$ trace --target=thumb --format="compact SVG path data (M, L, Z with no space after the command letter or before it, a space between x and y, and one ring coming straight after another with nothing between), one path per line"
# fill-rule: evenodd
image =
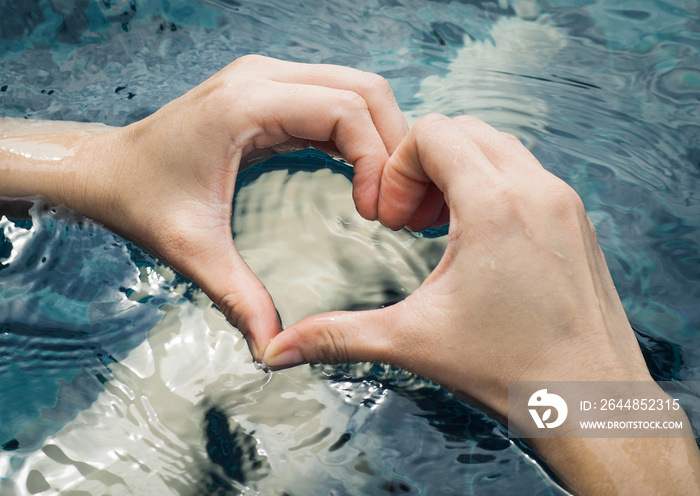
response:
M358 312L335 312L311 316L296 323L283 331L270 341L264 352L262 359L264 365L272 369L281 369L305 363L340 363L364 361L381 362L390 362L392 358L390 351L395 349L392 336L390 331L393 327L389 325L395 312L389 310L393 307L382 309Z
M203 290L225 315L228 321L242 333L254 358L259 359L266 345L281 329L275 306L272 297L232 244L212 253L204 253L186 260L181 268L183 274L190 278Z

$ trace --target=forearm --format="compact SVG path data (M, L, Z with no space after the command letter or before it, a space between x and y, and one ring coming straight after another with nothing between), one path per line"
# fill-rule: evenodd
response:
M36 135L75 132L102 132L114 128L100 123L68 121L42 120L4 117L0 117L0 138L12 137L28 135Z
M52 121L32 121L21 119L1 118L0 125L0 197L15 198L40 196L57 205L62 204L81 211L94 199L94 191L90 191L86 181L88 169L98 161L106 159L104 153L99 153L93 139L115 128L99 124Z

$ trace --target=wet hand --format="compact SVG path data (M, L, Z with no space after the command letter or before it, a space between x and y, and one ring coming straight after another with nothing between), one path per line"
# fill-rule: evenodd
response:
M436 189L444 193L449 209L436 205L431 212L421 214L425 225L449 212L449 244L438 267L411 296L389 308L365 312L338 312L310 317L290 327L271 341L262 360L273 369L305 362L336 363L354 361L387 362L416 373L473 398L505 418L508 380L626 380L649 379L647 368L612 281L593 229L579 197L569 186L545 170L517 139L501 133L475 118L428 116L418 122L398 147L383 170L377 216L382 223L396 229L412 221Z
M199 285L246 336L255 356L279 330L275 307L267 291L236 251L231 233L231 210L236 176L243 162L251 157L313 146L342 156L355 167L354 196L359 213L370 220L377 217L379 182L385 163L408 129L387 82L379 76L340 66L296 64L257 56L249 56L239 59L197 87L145 119L126 127L95 135L81 144L80 158L92 166L79 168L60 199L141 245Z

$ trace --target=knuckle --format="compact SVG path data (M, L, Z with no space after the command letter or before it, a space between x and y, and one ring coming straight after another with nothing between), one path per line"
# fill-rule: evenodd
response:
M519 138L512 134L505 132L500 132L501 137L505 139L506 140L514 142L518 144L522 144L522 143Z
M250 301L262 301L268 297L266 290L262 287L234 288L218 296L216 288L212 288L214 293L210 295L217 306L229 322L235 327L246 337L250 332L247 326L250 324L254 311L250 306Z
M430 133L450 122L450 119L445 116L441 114L436 113L432 113L426 115L422 117L414 124L413 128L416 132L421 134Z
M546 187L546 194L543 200L546 204L546 207L555 215L562 218L568 218L575 217L580 219L586 216L582 200L572 187L561 180L557 179L548 183Z
M494 128L482 120L474 116L468 115L461 115L454 118L453 121L461 130L476 140L490 135L499 133Z
M573 207L577 208L582 205L581 199L575 191L567 183L558 179L548 186L550 201L556 206L560 206L564 208L568 208Z
M490 208L500 207L506 211L508 216L512 216L512 211L516 211L522 209L522 197L525 196L520 188L514 187L506 181L495 181L481 193L486 197L482 200L484 204L490 204Z
M339 90L339 101L341 106L343 110L358 111L368 111L368 106L366 101L357 93L353 91L349 90Z
M393 99L393 90L390 85L388 81L383 77L377 74L366 72L363 74L366 85L369 91L376 93L385 98Z
M239 57L230 66L245 67L258 67L266 63L269 59L261 55L255 54L250 54Z
M564 225L576 226L587 225L587 218L582 200L570 186L556 177L551 180L545 180L534 186L528 186L508 180L494 181L478 195L479 200L491 214L498 217L514 219L529 215L545 216Z
M454 117L453 121L463 126L467 126L484 125L485 123L480 119L474 116L470 115L461 115Z
M238 292L234 291L226 294L218 299L217 305L226 318L229 323L240 330L242 334L246 335L247 330L240 327L241 321L240 323L241 315L240 308L241 298Z
M345 363L350 361L346 339L342 333L337 331L326 328L320 328L317 333L316 342L319 351L317 359L320 363Z

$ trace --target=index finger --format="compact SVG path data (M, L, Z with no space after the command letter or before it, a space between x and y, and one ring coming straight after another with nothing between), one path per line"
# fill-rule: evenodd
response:
M472 188L483 187L498 171L471 137L457 123L444 116L435 114L421 118L414 126L389 160L383 170L378 200L378 217L381 223L395 230L404 226L415 216L425 197L432 181L444 194L447 204L451 209L456 210Z
M250 55L238 59L234 64L255 71L256 77L265 77L275 82L304 84L351 91L358 94L365 100L373 122L389 154L393 153L408 131L408 126L395 98L392 88L386 79L376 74L338 65L297 63L255 55Z
M255 124L240 133L240 115L231 113L229 127L242 136L241 141L247 144L244 155L255 149L263 149L285 142L291 138L300 138L315 142L333 141L342 154L354 167L353 196L358 212L368 220L377 219L377 202L382 171L389 157L378 132L372 122L366 101L352 91L331 89L327 87L262 81L256 91L247 94L247 107L250 113L245 121Z

